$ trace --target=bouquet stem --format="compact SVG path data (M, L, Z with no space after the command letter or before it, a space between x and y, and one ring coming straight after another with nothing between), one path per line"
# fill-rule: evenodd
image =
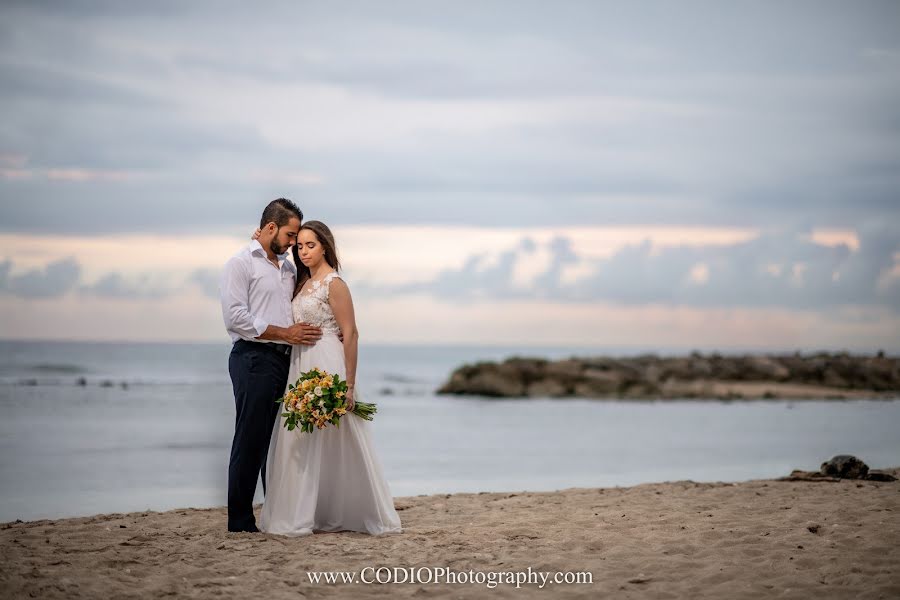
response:
M377 412L377 408L374 403L356 402L352 411L351 412L359 417L369 421L373 420L373 415Z

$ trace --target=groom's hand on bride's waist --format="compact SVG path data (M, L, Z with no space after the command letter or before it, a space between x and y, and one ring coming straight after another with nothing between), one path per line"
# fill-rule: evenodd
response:
M297 323L287 328L287 333L284 340L293 344L314 345L322 336L322 332L320 328L315 326L304 323Z

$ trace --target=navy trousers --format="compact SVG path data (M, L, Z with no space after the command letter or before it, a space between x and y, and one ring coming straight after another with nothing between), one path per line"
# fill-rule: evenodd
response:
M263 490L265 494L265 464L273 426L282 406L274 401L282 397L287 384L290 357L263 343L240 340L234 344L229 357L229 371L233 386L236 411L235 431L230 456L228 484L228 531L242 531L256 526L252 505L258 478L262 472Z

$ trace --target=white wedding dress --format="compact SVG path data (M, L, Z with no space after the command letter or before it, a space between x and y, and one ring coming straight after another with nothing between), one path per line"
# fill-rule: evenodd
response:
M330 426L307 433L286 430L280 412L275 422L268 453L266 473L266 492L258 526L264 532L293 536L307 535L314 531L350 530L376 535L401 532L401 523L373 443L371 422L349 413L341 418L339 427ZM322 328L323 337L312 346L298 345L293 346L288 382L295 383L300 374L315 367L346 378L343 344L337 336L339 329L328 301L329 283L338 275L333 271L320 282L314 282L292 300L294 322L305 322Z

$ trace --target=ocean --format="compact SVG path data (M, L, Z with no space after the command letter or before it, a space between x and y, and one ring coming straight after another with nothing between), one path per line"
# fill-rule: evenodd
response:
M492 399L435 395L434 390L462 363L518 356L551 357L639 354L653 349L608 349L385 346L363 345L357 381L361 399L377 402L379 409L374 422L375 442L394 496L485 491L546 491L575 487L627 486L641 483L690 479L697 481L735 481L783 476L796 468L813 471L834 454L854 454L874 468L900 466L900 401L760 401L748 402L680 401L650 402L567 399ZM0 350L0 522L133 511L225 506L228 458L234 423L234 404L227 370L228 344L151 344L3 341Z

